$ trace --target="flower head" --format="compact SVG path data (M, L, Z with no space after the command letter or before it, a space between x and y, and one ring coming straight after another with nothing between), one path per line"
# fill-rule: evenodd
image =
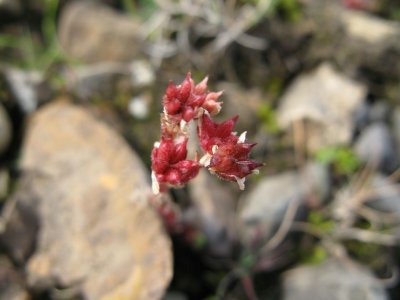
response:
M160 142L154 147L151 155L153 175L153 189L156 191L165 186L163 185L180 186L186 184L189 180L193 178L198 174L200 166L197 161L190 160L186 160L187 152L187 139L184 139L182 142L175 144L173 140L169 138L162 138Z
M234 126L238 119L238 115L220 124L213 122L210 117L206 114L204 114L201 119L201 123L198 127L198 133L200 141L201 148L207 153L211 153L213 146L217 145L218 146L222 144L231 143L235 143L238 141L238 137L232 131Z
M226 143L214 148L215 150L211 158L209 166L208 165L209 170L219 176L220 178L231 181L237 181L241 186L244 182L244 178L250 174L255 170L263 165L262 163L259 163L249 159L250 150L257 144L253 143Z
M155 144L151 155L153 192L165 191L167 186L177 187L182 186L197 175L201 166L208 168L211 172L223 179L238 182L241 189L244 189L244 181L246 176L256 171L262 164L249 159L249 153L255 144L245 142L246 132L239 136L233 131L234 126L238 119L238 115L222 123L214 123L210 116L219 113L222 103L217 101L223 92L207 92L207 77L196 86L189 73L179 86L170 81L163 98L163 112L161 116L161 140ZM187 142L191 135L186 124L193 120L198 121L197 132L204 155L199 159L196 151L196 160L187 160Z
M189 72L184 80L180 85L176 85L171 81L168 86L163 99L163 103L165 111L168 115L174 118L178 123L182 120L188 122L199 115L200 108L206 109L209 113L214 114L219 112L222 103L216 101L223 92L207 92L207 77L197 85L194 85L194 83Z

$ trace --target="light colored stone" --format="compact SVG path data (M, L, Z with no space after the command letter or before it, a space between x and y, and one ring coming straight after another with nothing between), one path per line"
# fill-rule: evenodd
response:
M141 49L142 41L140 37L140 23L134 19L126 15L120 14L105 6L97 2L83 1L75 1L68 4L63 10L60 18L59 33L60 43L66 53L86 63L91 63L103 61L117 61L124 62L129 61L138 56Z
M288 300L385 300L389 299L385 290L381 283L372 274L367 268L351 261L339 261L330 259L318 265L308 265L297 267L283 274L283 299Z
M142 300L161 299L165 289L171 278L171 246L154 211L149 207L148 198L151 194L147 172L141 162L119 135L104 124L96 120L81 108L64 102L55 102L36 113L30 123L23 149L21 169L35 171L31 184L34 192L30 196L38 201L35 206L40 224L36 250L28 262L26 270L28 281L31 286L48 288L55 285L79 287L85 299L101 299L105 300L120 299L135 299Z
M377 123L374 123L365 128L361 133L354 146L355 152L361 160L368 164L372 167L387 173L390 173L395 171L399 165L399 162L395 148L395 143L387 126L382 121Z
M242 199L243 204L239 214L241 233L241 239L247 244L252 244L253 240L256 236L262 240L266 240L272 236L282 221L287 209L293 202L297 202L298 206L304 206L307 202L309 196L314 201L323 202L329 191L329 181L328 170L323 165L317 165L309 164L299 172L291 171L276 175L267 177L260 181L254 189ZM316 203L309 203L312 205Z
M146 61L138 60L129 64L116 62L100 62L66 69L64 73L68 89L80 98L86 100L91 98L114 99L117 93L133 94L144 88L148 88L154 81L154 74Z
M287 90L280 101L280 105L278 109L278 122L282 128L287 129L291 127L295 122L303 120L310 121L307 124L307 144L310 150L313 151L329 146L349 143L351 139L353 130L352 114L362 102L366 96L366 89L363 85L348 78L334 69L329 63L325 63L309 74L305 74L296 79L293 83Z
M351 37L374 46L378 44L385 43L389 41L399 37L400 31L400 27L397 22L389 21L376 17L375 17L370 14L360 11L349 10L345 10L340 14L343 25L346 33Z
M39 103L39 99L38 86L44 82L43 74L37 71L26 71L17 69L9 68L4 71L7 80L9 84L13 94L14 94L18 104L25 113L29 113L34 111L37 107Z

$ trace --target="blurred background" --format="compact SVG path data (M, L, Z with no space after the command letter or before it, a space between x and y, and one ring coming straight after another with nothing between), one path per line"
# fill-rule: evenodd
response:
M292 300L400 300L399 258L400 253L400 2L388 0L101 0L94 1L41 0L0 0L0 300L44 299L173 300L257 299ZM196 83L209 75L209 91L224 90L222 111L217 120L239 115L236 131L248 131L248 139L257 143L251 158L265 163L259 174L248 177L245 191L241 192L235 183L222 181L204 171L186 187L155 198L150 189L150 153L155 141L159 140L163 94L169 81L180 84L189 70Z

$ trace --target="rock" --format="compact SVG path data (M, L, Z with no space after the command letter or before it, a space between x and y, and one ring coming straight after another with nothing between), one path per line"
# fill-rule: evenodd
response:
M389 130L385 124L381 122L377 123L370 124L361 134L354 145L355 152L361 160L382 171L388 173L395 171L399 164L395 150L395 146Z
M38 174L32 175L29 171L19 182L19 189L8 199L3 208L2 214L4 223L0 232L0 242L2 246L13 260L23 265L32 253L34 248L39 226L37 216L34 211L37 204L37 192L32 179L41 176ZM8 210L9 219L5 220L4 221L5 211Z
M307 143L311 152L325 147L349 143L352 136L353 128L352 115L356 109L363 101L366 96L366 89L363 85L352 80L339 73L329 64L326 63L319 66L316 70L309 74L303 75L296 79L292 85L287 90L280 101L280 105L278 111L278 121L282 128L287 129L296 121L305 120L310 121L307 124Z
M218 184L215 177L211 175L205 170L201 170L198 176L190 182L189 187L190 194L194 207L194 214L199 227L206 237L210 252L219 256L228 256L231 252L236 233L234 229L235 227L235 197L224 187Z
M355 110L353 114L353 118L354 128L353 133L354 137L356 135L364 129L370 122L370 117L371 105L365 102L362 102Z
M326 60L334 61L342 71L348 74L358 74L368 81L369 91L376 95L383 95L385 88L382 83L378 83L376 78L398 78L400 71L400 62L398 58L400 54L400 31L398 22L388 20L369 13L347 9L337 1L327 0L316 1L312 0L300 0L303 4L304 20L310 23L313 30L309 40L304 43L309 46L306 54L302 60L302 65L312 66L321 61ZM376 74L371 77L367 74Z
M30 298L28 292L24 288L23 279L21 275L14 269L11 263L8 259L4 257L0 257L0 299L15 300L29 300Z
M105 6L97 2L83 1L75 1L68 4L63 10L60 18L59 33L59 39L61 45L67 54L86 63L92 63L104 61L115 61L124 62L129 61L138 56L141 50L142 40L140 36L140 24L133 18L120 14Z
M385 300L389 299L382 283L377 280L367 268L354 262L346 261L339 261L330 259L318 265L299 266L283 274L283 300L307 300L311 299L316 300Z
M315 201L321 203L325 198L329 191L329 180L328 171L325 166L309 164L304 169L299 172L291 171L277 175L264 178L252 191L244 197L243 201L244 205L240 211L239 215L241 230L241 237L245 244L251 244L256 235L265 241L272 236L281 223L287 209L290 204L294 202L298 202L300 206L304 206L309 201L308 205L315 205Z
M0 0L0 11L3 10L7 11L5 12L20 13L21 11L21 4L19 0Z
M11 142L13 130L12 131L12 126L10 118L7 112L2 104L0 102L0 154L4 153L8 148Z
M46 83L43 74L37 71L27 71L16 69L11 68L4 70L5 77L10 87L11 91L15 98L19 106L23 112L28 113L33 112L37 108L39 104L51 97L52 92L50 87Z
M390 112L390 108L387 103L383 102L385 101L383 100L376 102L371 108L369 116L370 120L371 123L378 122L386 122L389 118Z
M30 286L46 288L57 286L79 288L84 299L160 299L171 278L172 264L170 240L163 231L159 220L148 204L148 198L151 194L148 175L140 161L120 136L104 124L96 120L81 108L64 102L56 101L36 113L30 122L23 149L21 164L22 170L29 170L41 175L33 176L31 185L37 202L34 206L40 225L35 251L26 266L27 279Z
M394 213L400 215L400 190L398 185L387 177L381 174L375 174L372 178L370 184L366 188L371 191L371 195L367 198L365 203L369 206L380 211L390 213Z
M127 68L123 65L118 63L99 63L91 65L79 67L65 73L67 82L68 89L78 96L80 98L86 100L96 97L101 97L106 99L111 98L115 95L117 85L119 80L128 76Z
M130 64L113 62L105 62L82 66L73 69L69 69L64 73L67 83L68 89L82 99L86 100L90 98L96 98L100 97L104 99L111 99L115 98L115 94L120 93L134 94L139 90L149 87L154 81L154 74L146 61L138 60L140 61L134 61Z
M385 20L364 12L351 10L344 10L341 16L341 20L346 34L350 36L353 39L371 46L380 46L384 45L388 46L388 43L395 42L395 40L399 38L400 30L399 24L393 21Z

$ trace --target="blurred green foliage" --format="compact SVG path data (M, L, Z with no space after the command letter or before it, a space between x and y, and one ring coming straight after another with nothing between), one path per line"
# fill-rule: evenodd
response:
M12 62L16 66L26 69L35 69L47 70L54 64L69 61L69 59L63 52L58 42L57 36L56 19L59 2L58 0L45 0L44 14L41 26L41 37L34 36L29 28L25 28L24 34L17 36L4 33L0 34L0 48L8 48L16 51L20 54L17 60Z
M309 213L308 218L308 222L312 225L319 231L322 233L327 233L331 232L334 228L335 224L333 220L331 219L326 218L320 211L314 210Z
M154 0L121 0L121 4L125 11L132 15L133 16L138 17L145 20L146 19L151 16L154 12L158 10L158 6Z
M360 167L361 163L357 155L353 152L351 148L347 147L330 147L319 150L315 155L316 160L324 164L332 164L335 171L341 174L348 175L354 174Z
M261 122L263 129L272 134L274 134L278 132L279 131L279 127L277 121L276 114L274 110L269 103L262 103L264 104L260 105L258 112L257 110L257 115L259 119Z
M311 251L306 252L308 253L303 253L303 255L302 260L301 258L302 263L309 264L319 264L323 262L327 257L328 255L326 250L320 245L317 245L311 249Z

